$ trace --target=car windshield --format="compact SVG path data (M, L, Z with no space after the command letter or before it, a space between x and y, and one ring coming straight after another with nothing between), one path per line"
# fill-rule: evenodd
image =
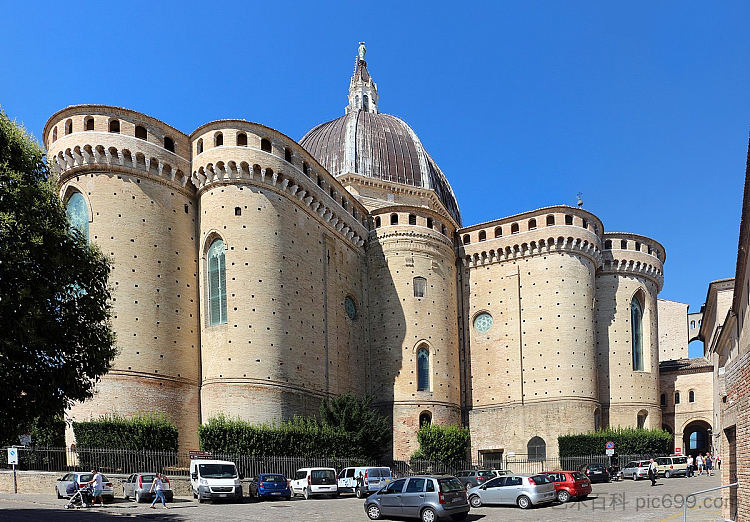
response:
M286 478L282 475L276 474L272 475L268 474L270 475L266 475L262 476L262 481L266 482L281 483L286 482Z
M535 475L530 478L537 484L537 485L550 483L550 480L548 476L544 475Z
M478 471L477 474L479 476L487 478L491 477L495 476L493 475L495 474L490 471Z
M579 472L573 472L572 475L575 480L586 480L587 478L583 473Z
M199 464L199 473L202 478L236 478L237 474L236 467L232 464Z
M463 491L463 485L457 478L452 477L450 478L444 478L438 479L440 491L444 493L456 491Z

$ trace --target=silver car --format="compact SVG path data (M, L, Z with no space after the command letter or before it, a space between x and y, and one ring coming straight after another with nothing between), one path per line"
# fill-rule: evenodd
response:
M440 475L438 476L416 476L396 480L367 499L364 506L365 511L370 519L377 520L384 516L391 517L397 517L418 518L424 522L433 522L439 519L449 518L455 520L465 520L470 508L463 485L456 477Z
M89 472L77 472L73 473L68 473L56 481L56 486L55 486L57 498L71 497L71 495L66 492L68 486L75 482L79 484L79 487L92 480L93 474ZM114 493L113 484L102 474L103 486L102 499L106 501L112 501L114 498Z
M555 498L555 485L544 475L513 474L495 478L482 485L469 489L467 493L471 507L477 508L485 504L513 504L523 509L529 508L536 505L553 502Z
M627 464L622 470L622 474L623 478L630 478L634 480L638 480L642 478L648 478L648 468L651 462L647 460L642 460L640 461L632 461Z
M155 493L150 492L151 487L155 477L155 473L136 473L131 475L122 482L123 490L123 498L127 500L132 498L137 503L149 501L154 498ZM168 478L162 484L162 489L166 502L173 502L173 492Z

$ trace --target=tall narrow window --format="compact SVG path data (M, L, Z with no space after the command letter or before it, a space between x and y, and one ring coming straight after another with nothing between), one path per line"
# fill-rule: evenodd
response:
M65 134L67 135L72 133L72 119L71 121L70 119L66 121L65 126Z
M424 426L428 425L427 426L431 424L432 416L430 412L429 411L425 411L420 414L419 419L419 425L420 427Z
M612 249L612 241L610 240L605 240L605 249Z
M426 220L427 227L431 229L433 228L433 219L429 217Z
M119 133L120 131L120 124L119 120L114 119L116 120L111 120L109 123L109 132L114 133Z
M66 212L71 231L72 230L77 230L88 242L89 232L89 216L88 209L84 196L79 192L74 192L68 200L66 206Z
M54 127L53 129L52 138L52 142L56 141L58 132L57 131L57 127Z
M625 240L621 240L620 244L620 248L623 249L627 249L627 241Z
M175 151L175 147L174 140L170 137L164 137L164 148L169 151L174 153Z
M666 406L666 395L665 393L661 393L660 400L660 405L662 406Z
M694 403L695 401L695 392L692 390L690 390L689 393L689 401L690 403Z
M423 277L414 277L413 280L414 292L414 296L420 298L425 297L426 289L426 282L427 280Z
M398 223L398 214L394 214L396 213L392 214L391 213L390 220L391 225L397 225Z
M270 152L272 151L271 142L269 139L265 138L261 139L261 150L266 152Z
M290 162L292 162L292 153L291 149L287 148L285 148L284 151L285 161Z
M147 140L147 131L145 127L141 126L136 126L135 129L135 137L139 139L146 140Z
M470 244L470 236L469 234L465 234L463 237L463 244L468 245L466 244Z
M215 134L214 139L214 146L216 147L223 146L223 133L219 132Z
M533 230L537 228L537 224L536 219L530 219L528 222L528 228L529 230Z
M88 131L93 131L94 129L94 119L91 117L90 117L86 119L85 124L85 130Z
M381 226L381 220L380 216L376 216L375 221L375 227L377 228Z
M236 139L238 147L239 146L247 146L248 143L247 138L247 134L245 133L238 133Z
M513 223L511 226L511 234L515 234L519 233L519 227L518 223Z
M203 141L202 138L197 140L196 148L197 154L201 154L202 153L204 149L203 145Z
M675 405L680 404L680 394L679 392L675 392L674 397L674 403Z
M571 215L565 215L565 225L572 225L573 223L573 216Z
M409 225L416 225L416 215L413 214L409 214L408 221L409 221Z
M644 429L646 426L646 421L648 416L648 412L646 410L642 410L638 413L637 418L637 427L640 429Z
M546 460L546 445L545 440L538 436L534 436L536 437L531 438L527 444L527 457L529 461L541 461Z
M480 241L481 242L486 240L486 232L483 230L479 232L478 237L478 241Z
M363 107L364 111L369 112L369 99L367 95L363 95Z
M642 306L637 297L633 297L631 304L631 331L632 351L633 371L643 371L644 367L642 339L642 327L643 311Z
M209 326L227 323L227 312L225 268L225 248L223 240L215 239L208 250L208 280Z
M309 175L309 165L308 163L303 161L302 168L303 174L310 176Z
M429 351L425 348L420 348L417 353L417 391L429 391L430 371Z
M502 236L502 227L496 227L494 233L495 237L497 238Z

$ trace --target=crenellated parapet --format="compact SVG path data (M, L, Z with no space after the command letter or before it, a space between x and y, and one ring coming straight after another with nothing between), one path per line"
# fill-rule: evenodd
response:
M628 274L645 278L656 284L658 292L662 289L664 279L663 264L666 257L665 248L658 242L645 236L629 233L605 233L604 238L604 252L601 273L611 273Z
M222 184L246 184L260 186L284 195L320 219L355 246L363 247L368 234L368 211L350 194L301 147L292 140L277 131L261 125L239 120L228 120L209 123L196 130L191 137L193 145L193 166L191 180L200 194L210 187Z

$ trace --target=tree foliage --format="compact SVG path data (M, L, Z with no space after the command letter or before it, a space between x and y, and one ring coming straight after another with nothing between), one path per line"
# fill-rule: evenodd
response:
M561 458L574 456L595 455L605 454L605 446L608 441L614 442L616 453L623 455L665 455L671 453L672 443L672 434L660 429L649 429L623 428L617 427L583 434L571 435L562 435L558 437L559 453Z
M35 417L56 416L73 402L91 398L95 381L107 371L116 353L113 333L110 326L110 292L107 284L110 266L104 255L77 232L71 232L55 181L50 178L42 149L24 130L13 122L0 109L0 333L0 380L3 384L4 404L0 411L0 440L10 440L29 430Z
M419 444L419 449L412 455L412 459L423 459L441 462L447 465L457 465L463 463L467 459L470 441L470 434L468 428L455 425L442 426L433 424L425 424L418 429L417 437Z
M390 421L372 407L372 401L370 397L358 397L350 393L322 401L320 408L320 418L324 424L349 434L349 439L363 456L373 459L380 458L388 448L391 440L392 431Z

